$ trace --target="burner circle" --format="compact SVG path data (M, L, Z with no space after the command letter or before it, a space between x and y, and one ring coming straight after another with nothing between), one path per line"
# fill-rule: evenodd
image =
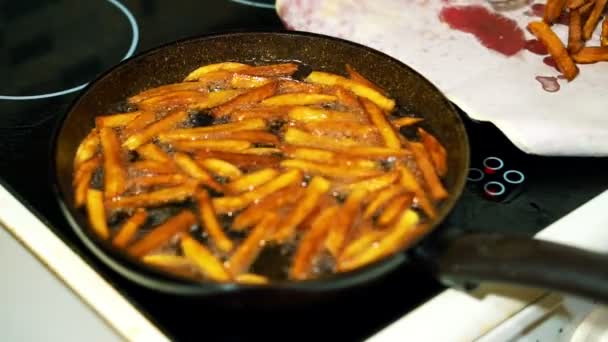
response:
M480 181L484 178L484 174L483 171L477 168L470 168L468 173L467 180L474 182L476 182Z
M521 184L525 180L525 176L522 172L515 170L507 170L503 175L503 179L507 182L511 184Z
M230 1L241 4L256 7L262 8L273 9L275 8L274 1L259 1L239 0L228 0Z
M501 183L496 181L490 181L484 185L484 193L488 195L494 197L500 196L504 194L506 190L505 186ZM494 187L497 189L492 189Z
M501 159L497 157L491 156L492 157L488 157L483 160L483 165L487 170L496 171L502 169L504 165L504 163Z
M135 18L128 8L122 4L119 0L105 0L109 3L119 9L122 14L127 17L132 33L132 37L130 45L122 60L126 59L132 56L136 49L139 41L139 29ZM70 88L54 92L32 95L17 96L5 95L0 94L0 100L14 100L18 101L42 99L60 96L79 91L86 87L89 83L85 83L80 85Z

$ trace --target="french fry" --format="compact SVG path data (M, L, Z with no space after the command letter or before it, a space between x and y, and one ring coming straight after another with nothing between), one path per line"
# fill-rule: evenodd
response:
M336 215L335 225L330 230L324 245L330 253L336 258L340 255L343 247L347 241L353 224L357 218L361 206L368 192L363 189L358 189L350 193L343 205Z
M128 100L130 103L137 104L145 100L150 98L168 94L177 92L182 91L197 91L203 93L207 93L208 82L182 82L180 83L176 83L164 85L157 87L155 87L139 93L129 98Z
M232 228L237 231L241 231L258 223L268 212L272 212L277 210L281 207L292 204L299 200L305 189L298 184L295 185L289 186L265 197L258 202L251 205L240 214L236 218L233 222Z
M164 132L158 135L159 141L168 142L179 140L189 140L206 139L210 137L208 134L215 133L230 133L239 131L265 129L267 125L263 119L256 118L256 119L243 120L243 121L224 124L220 124L211 126L193 128L181 129L176 129L168 132Z
M227 191L233 194L238 194L243 192L252 190L276 177L279 173L275 169L265 168L242 176L239 178L234 180L226 185L225 188Z
M204 276L211 280L219 282L227 282L231 280L231 276L223 266L220 260L215 257L205 246L198 242L188 235L184 235L181 239L181 247L185 257L195 264Z
M568 7L570 11L577 9L582 6L586 4L590 0L568 0L567 3L567 7Z
M189 176L194 179L202 182L210 187L215 190L220 192L223 190L221 185L215 181L211 175L199 166L197 162L188 155L177 151L174 155L174 160L176 164L183 172Z
M421 143L410 143L411 149L414 155L418 166L427 185L428 185L431 197L436 200L440 200L445 199L448 195L447 191L441 182L426 151L424 147Z
M153 139L154 137L163 132L171 129L181 122L187 119L188 115L186 111L178 110L168 115L162 119L153 123L136 133L130 136L121 146L130 150L134 150Z
M574 79L578 73L578 68L570 57L567 51L559 38L546 23L539 21L528 23L528 28L547 48L550 54L554 59L559 69L569 82ZM599 0L604 2L607 0Z
M423 121L423 119L422 118L410 117L401 117L401 118L389 121L396 129L400 129L401 127L405 127L413 125Z
M177 186L134 195L117 197L108 202L107 205L111 208L128 208L149 207L158 206L170 203L182 202L192 196L194 192L194 186L190 184L186 184Z
M140 239L134 242L127 250L130 255L137 257L141 257L164 245L174 236L181 233L185 233L190 227L196 223L196 218L189 210L182 210L181 212L165 221L165 222L155 227L148 233Z
M406 190L415 194L415 200L420 207L429 218L433 219L436 215L435 209L427 195L413 173L407 167L402 165L398 165L397 167L400 174L400 183L404 188Z
M276 178L268 182L249 192L236 196L230 196L215 198L212 201L215 209L217 213L223 213L232 212L243 209L250 204L260 200L269 195L281 189L300 182L303 176L300 170L289 170Z
M188 259L186 257L168 254L149 254L151 255L146 255L141 258L141 261L147 265L158 268L167 272L175 274L181 276L191 278L196 278L197 274L195 265Z
M233 132L229 133L232 139L249 141L250 143L277 145L281 143L277 136L269 132L261 130L245 130L241 131Z
M215 158L227 161L235 165L244 170L278 166L280 162L280 158L274 155L260 155L241 153L244 151L239 151L238 153L221 151L211 151L208 150L204 151L196 151L196 159L200 160L208 158Z
M128 218L125 222L120 228L117 234L113 237L112 243L115 247L120 248L124 248L132 241L136 234L138 230L145 222L147 218L147 213L145 209L139 208L135 212L132 216Z
M394 198L398 196L404 192L403 188L398 185L391 185L379 191L374 198L368 205L365 210L363 214L363 219L370 219L379 209L385 205Z
M92 229L97 236L104 240L109 237L109 229L106 222L106 216L103 197L103 194L100 190L90 189L87 191L86 202L86 210L88 215L88 219Z
M144 188L156 186L175 186L180 185L186 182L187 178L180 174L163 174L159 175L150 175L134 177L129 180L127 188L129 189L134 188Z
M222 139L222 140L219 139L215 140L207 140L177 141L171 142L174 149L182 151L190 151L195 152L198 150L219 151L236 152L241 152L248 149L254 145L251 142L242 140Z
M277 64L257 66L253 66L240 70L239 69L239 73L254 76L275 77L282 76L289 76L296 72L298 68L297 64L293 63L284 63L282 64Z
M342 264L341 263L345 261L350 259L366 250L374 248L373 245L380 240L385 233L384 231L370 230L348 243L348 244L340 255L338 259L338 263Z
M594 0L590 0L585 4L578 8L581 16L581 18L583 18L589 14L590 12L594 7L595 2Z
M593 8L590 13L588 18L583 27L583 37L586 41L590 39L595 29L608 0L596 0Z
M202 77L202 76L213 72L222 71L236 72L250 67L246 64L234 62L224 62L220 63L206 65L198 68L189 73L184 79L184 81L191 81L196 80Z
M338 210L338 206L331 206L323 210L311 223L311 227L304 235L299 243L294 256L292 265L289 274L292 279L303 280L309 278L312 269L315 256L319 254L322 249L333 220Z
M235 251L227 261L226 260L225 266L233 276L246 272L257 257L264 245L267 238L274 232L279 221L279 216L275 213L267 213L263 219L255 226L241 245L239 245Z
M250 273L243 273L245 274L240 274L236 276L234 278L237 283L249 285L264 285L269 283L269 279L268 278L261 275Z
M263 100L272 96L276 93L278 87L276 82L273 82L250 90L217 107L212 110L212 114L216 116L223 116L228 114L238 108L245 105L250 105L258 103Z
M350 191L360 190L364 190L371 193L372 192L377 191L389 186L397 181L400 175L396 172L388 172L380 175L376 177L364 179L357 182L351 183L345 188Z
M229 179L234 179L239 178L242 174L240 169L234 165L228 162L224 161L220 159L211 158L200 160L200 165L201 165L210 172L219 176L228 178Z
M323 122L324 125L327 122L361 122L363 117L351 112L343 112L332 110L317 108L298 106L290 110L288 114L289 120L298 121L309 123L314 122Z
M156 145L152 143L147 144L143 145L136 149L136 151L139 155L145 159L161 163L171 163L172 161L171 157Z
M561 14L564 9L567 0L547 0L544 12L543 21L548 24L552 24Z
M324 87L320 85L302 82L294 80L284 79L279 79L278 92L279 94L292 93L323 93Z
M599 47L585 47L573 55L572 57L576 63L584 64L593 63L603 61L608 61L608 46L603 46Z
M123 130L123 137L129 137L152 123L156 120L156 116L154 112L146 111L140 111L140 113L135 119L125 126Z
M74 168L76 168L81 164L86 161L92 158L97 154L99 147L99 137L98 133L96 129L92 129L89 134L85 137L79 145L76 152L74 160Z
M238 152L246 155L265 156L280 154L283 152L280 149L272 147L252 147L240 151Z
M418 128L418 133L420 137L422 143L425 149L429 155L431 161L437 174L441 177L445 176L447 173L447 151L435 137L421 128Z
M227 114L231 121L241 121L255 118L269 120L276 120L285 119L288 113L292 106L265 106L255 105L257 106L246 107L237 109Z
M353 179L371 177L376 176L382 173L382 171L374 167L372 168L368 167L322 164L305 160L293 159L286 159L279 164L284 168L301 170L307 173L332 178L348 178Z
M295 145L304 146L315 147L327 149L349 149L354 147L363 146L360 142L350 138L338 138L319 136L291 127L286 130L284 137L284 142Z
M401 143L396 133L391 125L390 125L381 109L372 102L366 99L361 99L362 103L365 110L368 115L370 120L378 129L383 138L386 148L399 149L401 148Z
M342 261L338 266L338 270L343 272L357 268L370 263L390 254L402 247L412 242L420 233L416 233L416 226L419 221L419 216L412 210L406 210L387 234L382 237L374 247L366 249L350 259Z
M337 100L336 96L323 94L305 93L289 93L287 94L282 94L271 97L261 101L261 104L267 106L279 106L300 105L298 106L319 104L335 102Z
M81 164L77 170L74 179L74 201L76 207L81 207L86 204L86 200L89 187L91 180L95 172L101 164L101 157L94 157Z
M183 108L195 103L203 103L209 98L209 94L194 90L182 90L178 91L162 94L147 98L138 103L137 105L140 110L155 112L170 109Z
M200 110L212 108L226 103L232 100L238 96L244 93L244 91L240 89L227 89L225 90L210 92L207 97L204 101L196 101L188 105L189 110Z
M363 109L357 96L351 91L340 86L334 86L334 93L337 98L337 102L342 105L356 112L363 112Z
M197 191L195 195L199 208L199 214L205 230L215 246L223 253L228 253L234 248L234 244L225 234L217 218L209 197L206 191Z
M580 13L578 9L574 9L569 11L569 29L567 49L570 54L574 54L584 47L584 43L582 37L582 30L581 17Z
M308 185L302 198L295 207L279 225L275 234L274 237L279 243L283 243L287 241L292 240L295 234L297 226L312 212L317 205L320 198L323 195L329 190L331 183L327 180L319 176L315 176Z
M369 158L374 159L385 159L393 157L396 158L400 158L405 157L411 155L411 152L409 150L403 149L396 150L383 147L369 146L359 146L354 148L346 149L334 149L337 151L346 155Z
M341 76L325 72L313 71L304 79L308 82L331 86L338 85L350 90L360 97L366 98L373 102L385 111L392 111L395 106L395 101L383 95L377 91L360 83Z
M367 79L354 68L351 65L347 64L345 66L346 71L349 76L350 79L363 85L375 90L376 91L381 94L384 94L384 91L374 83Z
M608 17L605 17L602 23L602 27L600 40L601 44L602 47L607 46L608 46Z
M377 168L378 164L375 162L368 159L344 156L332 151L304 147L284 146L282 150L285 154L287 156L293 159L298 159L323 163L324 164L350 166L373 169Z
M104 183L104 194L106 198L111 198L122 194L126 188L126 171L124 167L121 154L120 143L116 134L112 128L101 128L99 131L100 141L103 155Z
M124 113L108 115L103 116L99 116L95 118L96 128L113 128L125 126L141 114L138 112L131 112L129 113Z
M247 75L240 74L236 73L232 77L230 81L230 86L234 88L254 88L259 87L268 83L272 82L272 79L263 77Z
M400 195L392 200L384 209L377 221L379 225L384 226L388 225L394 221L404 209L409 207L412 202L414 196L409 193Z
M132 163L129 165L129 169L134 171L137 173L142 173L165 174L173 174L177 172L177 169L172 162L170 163L164 163L156 161L150 160L141 160Z

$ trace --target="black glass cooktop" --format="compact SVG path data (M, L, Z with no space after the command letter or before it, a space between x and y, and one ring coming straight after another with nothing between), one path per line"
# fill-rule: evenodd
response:
M163 330L175 340L240 340L262 338L271 340L324 338L336 336L343 340L360 340L385 327L444 288L416 266L405 267L364 288L344 293L331 300L300 308L262 309L243 306L238 309L222 308L221 301L211 304L204 301L181 300L155 293L131 284L98 262L77 239L60 213L49 184L49 146L52 129L82 86L104 70L134 53L177 39L206 33L233 30L283 28L271 1L221 0L212 1L116 0L79 1L75 0L40 0L14 1L0 0L0 74L4 76L0 88L0 176L3 184L45 221L59 236ZM518 150L491 124L473 122L463 113L472 145L472 167L467 188L444 228L533 234L588 200L608 187L605 171L608 167L608 158L551 158L526 155Z

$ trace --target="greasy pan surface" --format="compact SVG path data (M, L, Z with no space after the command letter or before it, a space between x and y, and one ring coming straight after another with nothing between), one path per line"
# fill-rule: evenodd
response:
M447 150L449 171L444 183L451 196L440 206L438 216L429 227L429 232L438 225L452 208L463 188L469 163L469 147L463 124L455 110L444 96L426 79L404 64L386 55L366 47L342 40L313 34L294 32L258 32L254 33L235 33L206 36L175 42L147 52L122 63L100 77L85 90L74 103L57 130L53 146L53 153L56 188L63 211L78 235L95 254L114 269L128 278L141 284L159 290L183 294L203 294L238 289L246 286L230 284L223 285L195 283L161 274L129 261L90 234L84 212L75 209L71 184L73 159L79 143L94 126L94 117L115 110L118 103L143 90L165 84L181 81L188 72L202 65L226 61L233 61L257 64L285 61L299 61L315 69L342 74L346 63L350 64L384 89L394 98L404 113L414 112L426 119L422 126L437 137ZM353 272L310 281L274 283L269 287L275 287L317 291L351 286L377 277L395 266L397 255Z

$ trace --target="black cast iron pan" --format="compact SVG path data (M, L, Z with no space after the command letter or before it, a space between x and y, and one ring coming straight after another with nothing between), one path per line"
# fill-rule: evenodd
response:
M340 73L347 62L369 77L396 98L399 105L424 117L424 127L437 136L447 149L449 172L444 182L451 196L440 206L438 216L418 240L439 226L459 198L465 182L469 163L469 146L464 126L451 104L429 81L401 62L370 48L342 40L314 34L294 32L258 32L211 35L175 42L144 53L120 64L101 76L81 93L61 122L52 145L54 182L60 204L68 220L79 237L100 259L120 274L143 286L171 294L202 296L256 291L253 287L231 284L198 283L171 277L147 268L125 257L98 240L88 231L84 212L75 209L72 199L72 162L77 146L94 125L94 117L108 112L128 97L145 89L182 80L187 73L201 65L226 61L235 61L251 63L286 61L299 61L314 69ZM488 280L510 282L550 288L608 301L608 258L573 248L527 238L490 235L465 235L431 244L431 249L419 243L409 250L424 250L414 262L423 263L446 283ZM408 258L404 251L376 263L352 272L304 282L277 282L264 288L265 293L318 293L340 290L366 284L398 267Z

